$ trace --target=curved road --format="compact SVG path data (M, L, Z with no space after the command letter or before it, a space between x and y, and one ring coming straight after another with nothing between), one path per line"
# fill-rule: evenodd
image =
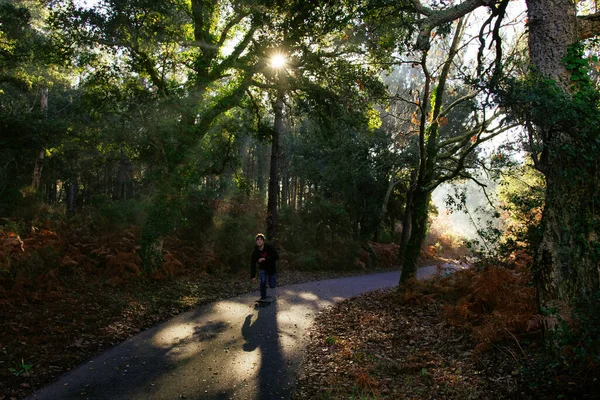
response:
M397 285L400 272L385 273L284 286L275 290L276 302L257 309L253 306L259 292L240 296L208 305L183 314L139 334L62 376L57 382L34 393L28 399L44 400L65 399L117 400L176 399L288 399L292 395L307 338L307 333L317 313L326 306L361 293ZM436 266L419 269L419 279L436 273Z

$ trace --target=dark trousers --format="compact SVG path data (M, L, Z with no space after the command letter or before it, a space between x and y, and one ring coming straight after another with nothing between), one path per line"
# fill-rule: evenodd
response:
M264 270L260 269L259 271L260 281L260 290L261 298L267 297L266 296L267 286L267 282L270 288L275 288L276 284L276 273L274 274L269 274Z

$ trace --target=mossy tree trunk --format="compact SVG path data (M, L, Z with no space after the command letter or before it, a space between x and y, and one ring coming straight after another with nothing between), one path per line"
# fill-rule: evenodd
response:
M411 224L413 211L412 209L413 199L416 181L416 171L413 170L411 173L411 179L407 189L406 196L405 208L402 223L402 230L399 249L399 258L398 256L399 265L403 265L406 254L407 247L410 236L411 230Z
M401 274L400 283L403 283L416 276L418 260L422 246L427 234L427 230L428 212L431 195L429 191L418 190L413 194L412 209L411 233L406 246Z
M570 0L528 0L529 34L529 49L533 72L540 78L553 80L564 98L572 101L567 107L570 112L571 123L549 123L544 120L535 121L529 133L541 138L543 146L537 165L547 178L546 202L542 220L542 240L538 248L534 268L541 309L567 310L570 301L576 298L588 298L595 291L600 290L599 267L600 243L598 237L600 218L597 202L599 191L597 159L600 155L597 132L590 132L590 127L577 122L588 118L586 108L577 106L577 91L581 90L566 62L569 56L569 50L579 39L575 3Z

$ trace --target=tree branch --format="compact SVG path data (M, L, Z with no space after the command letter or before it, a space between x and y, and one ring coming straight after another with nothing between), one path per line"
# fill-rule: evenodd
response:
M478 93L474 93L472 94L466 95L456 100L452 103L444 108L442 112L440 113L439 118L446 116L452 109L461 103L472 99L476 97Z
M500 110L497 110L492 116L485 121L478 125L472 129L459 136L452 137L438 144L438 148L440 149L449 145L455 143L459 142L465 139L468 139L474 135L483 133L487 127L491 124L491 122L501 114L502 114Z
M236 16L229 21L223 29L221 33L220 37L217 43L217 47L220 48L222 47L224 43L227 39L229 32L232 28L250 14L249 12L244 12L246 13L241 13Z
M578 36L579 40L591 38L600 35L600 13L590 15L582 16L577 17L578 23Z
M224 71L231 67L235 67L238 61L241 54L248 46L252 40L256 31L259 27L254 24L246 34L242 40L240 41L231 54L210 72L210 77L214 80L218 78L222 75Z
M430 90L431 81L431 77L427 67L427 51L423 51L421 64L425 79L424 92L419 107L421 112L419 130L419 157L420 155L419 171L417 181L422 182L424 178L426 170L426 163L425 140L427 117L427 108Z
M452 155L448 155L446 158L452 159L456 165L453 171L444 176L440 176L437 180L433 181L426 189L432 190L444 182L449 181L459 176L463 173L465 160L469 154L482 143L483 143L497 136L501 133L507 130L520 125L521 124L515 123L503 127L491 132L488 136L482 137L481 136L484 132L484 130L478 135L476 140L461 153L458 159L453 158Z
M487 192L487 185L482 182L481 182L470 174L468 173L462 173L459 175L463 178L471 180L481 188L487 200L489 205L494 209L496 209L496 208L493 202L490 198Z
M252 86L263 89L276 89L278 86L275 84L270 84L261 82L254 80L251 81L251 86Z
M436 12L433 9L423 6L419 0L411 0L410 2L416 11L421 14L426 16L430 16Z
M492 6L497 3L497 0L467 0L455 6L440 10L431 10L425 7L417 0L412 0L413 5L418 13L427 17L417 22L421 29L417 39L416 46L417 50L429 50L430 46L431 33L434 28L446 23L453 21L462 17L479 7L484 6Z
M260 112L260 108L252 93L249 89L246 89L246 93L249 97L252 104L253 108L254 109L258 124L260 126L262 118Z
M238 106L240 101L247 89L250 85L255 72L253 67L246 74L239 86L229 94L217 100L216 104L206 112L195 126L195 129L202 135L206 134L212 124L222 113Z

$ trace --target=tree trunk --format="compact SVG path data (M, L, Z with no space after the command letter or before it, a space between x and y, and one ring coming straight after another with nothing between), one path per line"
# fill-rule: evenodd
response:
M378 243L379 239L380 233L382 221L383 221L387 212L388 202L389 204L389 199L394 188L400 181L396 181L394 175L392 174L386 193L383 200L382 205L380 212L379 218L379 222L376 228L374 236L374 241Z
M288 196L288 184L287 171L285 167L282 172L281 187L281 194L279 200L280 205L278 206L283 207L287 206Z
M75 208L75 184L71 182L66 190L67 215L71 216L74 214Z
M283 90L278 90L277 97L274 106L275 119L271 147L271 158L269 184L268 191L267 214L267 239L271 242L276 242L277 232L277 199L279 190L279 176L278 172L279 160L279 140L283 125Z
M258 191L261 197L264 198L265 183L264 174L265 176L264 167L265 150L262 143L258 143L256 149L256 179Z
M438 120L442 111L443 101L446 88L446 83L452 66L452 62L457 54L460 41L464 32L464 21L462 17L458 22L449 51L438 78L438 83L430 97L430 86L432 82L432 77L427 68L427 53L424 52L421 64L426 78L422 101L426 104L431 102L431 115L428 114L426 108L421 111L419 142L420 154L418 174L412 175L411 180L416 180L413 198L413 208L410 238L407 243L402 265L401 284L416 276L417 262L420 255L421 247L427 234L428 209L432 191L441 183L440 178L436 170L438 154L440 150L439 143L439 131L440 125ZM429 126L426 125L429 118Z
M304 179L300 179L298 191L298 203L297 207L299 210L303 208L304 194L305 188L305 184Z
M413 204L414 186L416 179L416 171L413 170L411 174L411 180L408 187L406 195L405 209L402 222L402 231L401 235L399 252L398 261L400 266L402 267L405 259L408 240L410 238L411 230L411 224L413 209Z
M113 199L118 201L123 200L128 200L127 192L128 184L131 182L133 174L133 166L130 160L126 157L122 157L119 163L119 166L117 174L117 180L115 185L113 189Z
M580 171L569 171L563 158L553 157L550 150L548 157L549 166L546 172L547 186L545 204L542 220L542 240L537 250L534 268L534 276L538 290L540 306L544 309L558 308L558 310L566 311L571 300L578 298L587 298L595 291L600 289L598 267L600 261L597 254L593 254L594 243L598 243L597 232L591 229L584 228L594 220L600 220L600 215L594 211L594 197L599 195L598 188L588 181L575 178L573 174Z
M41 177L46 149L45 147L41 147L35 161L33 174L31 187L38 191L41 181Z
M293 209L297 209L297 189L298 181L297 176L294 176L291 181L291 205Z
M428 209L431 196L430 192L418 190L416 190L413 199L413 208L410 237L407 243L400 281L402 283L416 276L417 267L417 263L420 253L422 245L427 234L427 229Z
M42 145L39 151L35 161L33 174L32 181L32 188L37 191L39 189L41 181L41 177L45 155L46 147ZM42 113L46 114L48 105L48 88L42 88L41 93L41 101L40 105Z
M46 202L53 205L56 204L56 196L57 186L56 181L57 180L53 179L47 184L46 190L47 188L46 196Z
M578 145L582 140L577 129L565 130L555 126L544 130L543 139L544 149L540 161L540 168L545 175L547 184L545 204L542 221L542 240L537 250L534 268L534 276L538 290L540 307L547 309L555 308L565 313L571 300L577 297L583 298L600 289L598 270L599 256L594 253L594 243L598 243L597 233L591 224L600 218L594 200L598 194L597 171L593 161L586 165L585 159L597 159L592 146ZM575 3L570 0L528 0L529 34L529 48L533 72L554 81L570 96L571 76L563 61L570 46L578 41ZM578 148L576 152L567 150L574 146Z
M568 93L571 75L562 61L567 55L568 48L578 40L577 29L576 4L571 0L527 0L529 27L529 51L533 69L545 77L553 79Z

